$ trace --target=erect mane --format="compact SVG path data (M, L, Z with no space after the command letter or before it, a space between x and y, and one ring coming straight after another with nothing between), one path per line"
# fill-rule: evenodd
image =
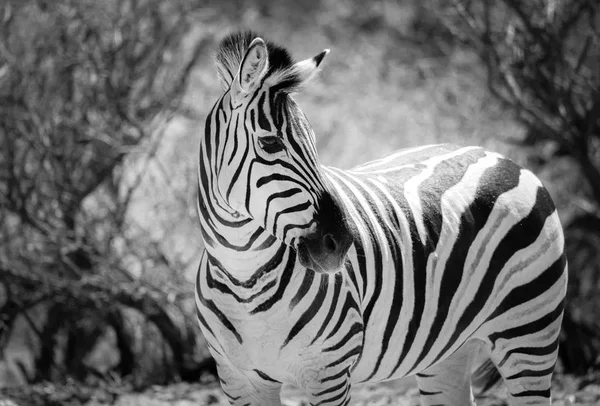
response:
M250 44L255 38L260 37L265 41L268 50L269 62L269 67L266 77L271 79L272 85L278 85L279 88L292 90L300 83L300 79L296 73L294 67L295 62L288 51L284 48L267 40L257 33L251 31L235 32L228 35L220 42L215 57L218 74L225 87L229 87L235 77L246 52Z

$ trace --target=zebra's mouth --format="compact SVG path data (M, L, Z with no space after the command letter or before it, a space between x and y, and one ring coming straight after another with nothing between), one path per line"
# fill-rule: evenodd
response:
M319 250L315 252L315 248L310 245L309 242L301 238L298 243L296 250L298 254L298 258L301 265L309 269L319 273L334 273L342 270L346 259L346 254L349 247L346 247L334 253L324 253Z

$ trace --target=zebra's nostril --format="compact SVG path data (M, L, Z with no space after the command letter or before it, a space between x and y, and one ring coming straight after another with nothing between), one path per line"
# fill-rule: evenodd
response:
M331 234L326 234L322 239L322 247L326 253L332 253L337 250L338 244L334 238Z

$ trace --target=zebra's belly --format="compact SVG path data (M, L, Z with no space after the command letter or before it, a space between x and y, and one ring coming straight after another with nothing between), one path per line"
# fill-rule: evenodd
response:
M482 341L474 338L470 338L466 340L455 342L450 352L438 358L436 357L426 356L421 362L416 362L420 348L423 348L422 344L412 351L408 351L408 355L401 360L400 357L403 349L401 344L395 345L393 350L387 352L380 364L376 367L378 354L374 354L378 347L380 351L382 346L376 346L366 347L361 357L354 366L351 375L351 379L352 383L378 382L403 378L415 375L440 362L452 355L457 351L468 351L473 357L473 359L479 358ZM403 342L400 336L398 342Z
M434 362L426 362L420 365L415 368L411 368L410 362L401 364L395 372L390 372L390 369L383 368L374 374L369 362L363 362L359 361L355 366L351 375L351 380L353 384L372 382L378 382L401 379L418 374L448 357L459 353L468 354L469 360L469 370L472 371L486 359L488 358L487 352L483 350L484 345L482 340L474 338L470 338L465 341L460 343L456 343L456 349L449 355Z
M419 331L413 335L409 330L410 317L398 321L397 328L388 339L382 330L385 326L370 323L365 332L365 338L362 355L354 366L351 374L353 383L382 381L401 378L417 374L422 371L445 358L439 351L449 343L441 338L439 343L430 349L425 347L425 330ZM466 342L464 341L454 341L451 352L458 349ZM421 321L423 326L429 324L434 315L426 315ZM383 317L375 317L381 321Z

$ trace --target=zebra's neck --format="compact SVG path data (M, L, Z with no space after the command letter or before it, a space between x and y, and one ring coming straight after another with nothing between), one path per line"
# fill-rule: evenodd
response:
M224 274L229 281L237 286L250 288L261 282L269 274L273 273L280 267L281 263L289 248L266 232L261 227L253 228L250 222L245 226L235 230L222 226L212 230L215 237L215 243L206 246L207 253L214 267Z
M232 285L239 289L262 289L262 285L271 284L278 270L286 267L286 261L293 250L269 233L254 219L241 215L229 207L218 191L216 184L216 175L212 170L208 156L204 156L205 150L201 144L200 157L198 201L198 209L202 232L211 269L216 277L228 285Z

